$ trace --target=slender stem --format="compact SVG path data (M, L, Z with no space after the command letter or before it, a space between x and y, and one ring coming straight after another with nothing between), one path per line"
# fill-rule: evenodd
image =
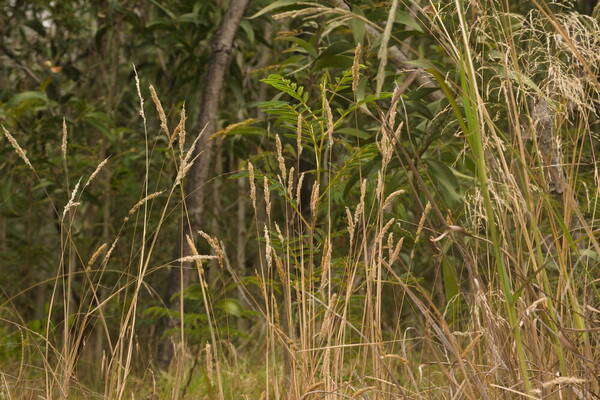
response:
M484 155L484 151L482 137L484 124L478 109L476 105L480 103L478 93L475 71L471 56L464 13L463 0L455 0L457 8L464 48L464 54L460 54L461 78L461 83L463 94L463 100L467 122L468 131L466 132L467 140L474 154L478 178L482 193L487 221L488 231L492 241L496 266L506 303L506 310L510 326L513 331L520 371L522 376L525 392L530 393L532 388L530 382L524 346L520 327L518 323L516 304L509 275L501 253L501 243L497 229L492 201L489 191L490 187Z

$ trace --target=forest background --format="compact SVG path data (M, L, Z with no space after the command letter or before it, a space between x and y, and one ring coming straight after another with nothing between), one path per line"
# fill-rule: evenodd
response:
M597 156L600 146L600 8L594 0L458 0L324 1L208 0L36 1L1 0L0 11L0 269L0 398L215 399L496 399L500 398L585 399L600 398L600 179Z

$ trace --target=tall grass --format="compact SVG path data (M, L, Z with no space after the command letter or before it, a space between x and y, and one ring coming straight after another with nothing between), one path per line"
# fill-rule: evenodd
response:
M60 258L55 278L48 282L53 288L43 335L28 325L11 306L12 298L3 302L3 320L26 337L16 372L1 368L3 398L99 398L396 399L477 399L522 398L589 399L600 396L599 292L600 254L597 211L600 184L597 164L600 45L598 21L583 16L555 13L542 3L523 17L490 0L467 3L457 0L442 10L433 3L415 11L437 40L457 73L455 78L430 70L446 97L438 105L465 144L453 166L469 185L463 204L450 211L402 141L412 127L401 116L404 89L399 84L378 119L376 149L381 160L378 170L361 176L355 190L345 193L344 210L336 209L336 183L345 178L339 155L343 146L335 131L347 120L331 107L337 94L326 81L321 82L321 109L312 110L298 91L299 111L293 115L295 134L274 134L271 162L261 157L245 162L241 170L252 209L256 263L249 276L231 266L226 244L203 232L185 239L193 254L167 262L155 260L154 252L162 239L161 230L170 213L180 205L174 199L184 195L180 185L190 167L193 143L185 147L185 112L172 132L155 90L149 89L177 174L170 187L154 192L148 161L140 201L131 208L122 226L141 218L142 235L131 243L120 243L120 234L85 257L72 237L83 192L106 165L104 160L83 184L75 185L62 212ZM171 335L175 350L170 368L160 374L149 368L138 321L141 291L149 290L147 276L173 265L196 269L209 340L194 347L186 335L186 318L178 318L178 335ZM239 287L240 296L261 318L247 329L247 342L236 340L237 349L217 326L207 270L212 262ZM126 246L134 255L114 288L104 287L105 276L119 270L110 260L116 246ZM138 83L141 123L147 137L145 158L151 157L148 136L159 133L147 128L143 92ZM90 359L84 359L90 323L101 338ZM389 182L399 165L408 172L407 187L390 187ZM83 276L79 309L74 309L70 294L74 277ZM347 77L354 90L360 77L360 50ZM414 208L414 221L398 218L394 207L400 203ZM14 136L4 129L5 135L27 166L36 172ZM315 170L300 171L301 153L314 157ZM421 277L422 259L434 263L431 282ZM93 379L104 385L82 384L83 368L94 368ZM120 317L119 327L108 326L107 306ZM339 9L314 8L314 15L339 15ZM159 207L158 221L149 221L150 207ZM187 313L182 292L177 315ZM62 304L61 322L51 313ZM62 153L66 156L67 137L64 132ZM200 244L212 254L200 254ZM475 175L467 176L472 161ZM56 325L62 325L62 335L56 334Z

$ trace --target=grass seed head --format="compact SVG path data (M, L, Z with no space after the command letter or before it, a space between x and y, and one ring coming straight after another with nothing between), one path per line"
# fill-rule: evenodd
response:
M92 255L89 260L86 267L87 270L90 270L93 265L100 255L104 252L105 252L108 246L107 243L102 243L104 244L100 245Z
M269 182L267 177L263 175L263 191L265 203L265 207L269 222L271 219L271 207L272 209L271 200Z
M63 116L62 130L61 151L62 157L63 155L63 160L67 161L66 160L67 154L67 139L68 135L67 134L67 129L66 120Z
M254 167L252 163L248 161L249 186L250 184L250 197L252 201L253 208L255 212L257 211L256 202L256 191L255 178Z
M20 146L16 140L4 126L2 126L3 131L5 136L18 155L32 171L36 171L33 167L26 154L26 151Z
M162 130L165 134L168 139L170 138L170 134L168 126L167 121L166 115L162 105L155 89L153 85L149 85L149 89L151 96L151 98L159 115L160 125Z

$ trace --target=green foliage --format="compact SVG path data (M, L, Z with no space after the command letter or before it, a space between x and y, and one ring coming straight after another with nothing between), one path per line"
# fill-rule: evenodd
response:
M288 79L283 78L281 75L273 74L260 81L270 85L276 89L281 91L287 94L301 103L304 104L308 101L308 92L305 92L303 86L300 86Z

